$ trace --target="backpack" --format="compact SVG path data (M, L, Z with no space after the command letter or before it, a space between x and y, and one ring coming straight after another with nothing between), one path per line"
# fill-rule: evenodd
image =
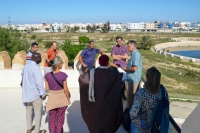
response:
M126 108L124 112L122 123L123 126L126 131L130 131L131 127L131 119L129 115L130 109L131 108Z
M154 133L166 133L168 132L169 124L169 104L168 95L166 90L164 86L162 84L160 87L162 95L162 97L160 101L158 103L156 107L153 111L153 116L151 122L151 132Z

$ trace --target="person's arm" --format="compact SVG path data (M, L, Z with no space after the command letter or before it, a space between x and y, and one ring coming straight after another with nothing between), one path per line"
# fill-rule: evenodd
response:
M118 56L118 55L113 54L112 56L113 60L123 60L119 57Z
M47 92L49 89L49 85L47 81L45 79L45 88Z
M67 81L66 80L63 82L64 92L70 105L71 101L70 103L70 97L69 90L67 85Z
M133 66L129 68L124 68L126 67L122 68L125 72L134 72L139 68L137 66Z
M44 100L46 96L46 92L44 86L44 82L42 74L40 68L39 67L34 70L33 71L33 76L35 83L36 86L39 92L39 93L43 100Z
M115 64L110 62L109 65L109 66L113 67L117 69L119 73L123 73L122 80L122 81L126 79L126 73L123 69L119 67Z
M115 47L113 47L111 53L111 57L112 55L113 60L121 60L121 58L119 56L118 58L115 52Z
M50 61L49 58L50 57L52 53L51 49L49 49L45 54L45 56L44 56L48 63Z
M129 57L127 53L123 54L125 55L115 55L119 58L124 59L128 59L128 57Z
M104 53L104 52L101 48L99 51L99 54L103 55Z
M83 67L84 67L88 66L83 62L83 58L86 53L86 49L84 49L80 55L79 58L79 60Z
M137 70L141 60L140 58L142 57L138 54L137 54L133 57L135 58L130 58L131 61L132 59L132 67L128 68L123 68L124 71L129 72L135 72Z
M83 62L83 58L80 54L79 58L79 62L80 61L83 67L84 67L88 66Z
M137 91L134 99L132 107L130 108L130 112L129 113L130 117L132 120L136 118L137 117L138 117L142 104L142 99L140 95L139 96L139 91Z

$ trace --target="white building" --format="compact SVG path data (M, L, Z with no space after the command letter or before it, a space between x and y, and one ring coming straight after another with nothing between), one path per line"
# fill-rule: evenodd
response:
M189 30L191 23L189 22L180 22L179 24L182 29Z
M144 29L144 22L140 22L142 23L127 23L127 30L132 31L143 31Z
M49 28L49 32L59 32L59 29L62 30L64 25L62 24L64 23L56 23L52 24L53 25Z
M110 31L122 31L122 25L120 24L110 24Z

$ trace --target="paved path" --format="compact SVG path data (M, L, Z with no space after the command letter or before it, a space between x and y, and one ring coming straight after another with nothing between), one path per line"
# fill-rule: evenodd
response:
M7 88L0 88L0 107L1 105L0 112L0 125L1 125L0 129L0 133L25 133L26 131L25 109L22 103L21 89ZM64 133L89 133L87 127L82 118L80 110L80 99L79 90L77 89L71 89L70 92L72 96L71 100L72 104L68 108L66 112L66 115L64 129ZM174 117L186 118L192 111L195 107L196 107L197 103L190 103L172 102L171 105L171 115ZM47 114L43 113L41 129L47 129L48 131L48 122L47 124L48 119ZM122 125L117 132L118 133L128 133L123 129ZM45 106L46 101L44 101L43 104Z
M0 109L0 125L1 125L0 129L0 133L25 133L27 129L26 128L25 109L21 102L22 100L21 89L2 89L1 87L0 92L0 104L1 108ZM71 89L70 92L72 96L71 99L72 104L68 108L66 112L66 115L64 129L64 133L89 133L89 132L85 123L82 118L80 108L80 99L79 90L77 89ZM48 125L47 121L48 119L47 114L43 113L41 128L42 129L44 129L48 130ZM120 127L117 133L128 133L122 128L124 127ZM46 99L43 103L45 107Z

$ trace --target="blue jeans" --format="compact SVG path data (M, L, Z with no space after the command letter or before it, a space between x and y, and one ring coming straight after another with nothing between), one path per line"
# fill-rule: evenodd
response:
M137 128L133 122L131 122L131 131L129 132L134 133L140 133Z
M84 74L87 67L89 70L90 70L96 67L92 66L88 66L84 67L82 65L82 71Z

